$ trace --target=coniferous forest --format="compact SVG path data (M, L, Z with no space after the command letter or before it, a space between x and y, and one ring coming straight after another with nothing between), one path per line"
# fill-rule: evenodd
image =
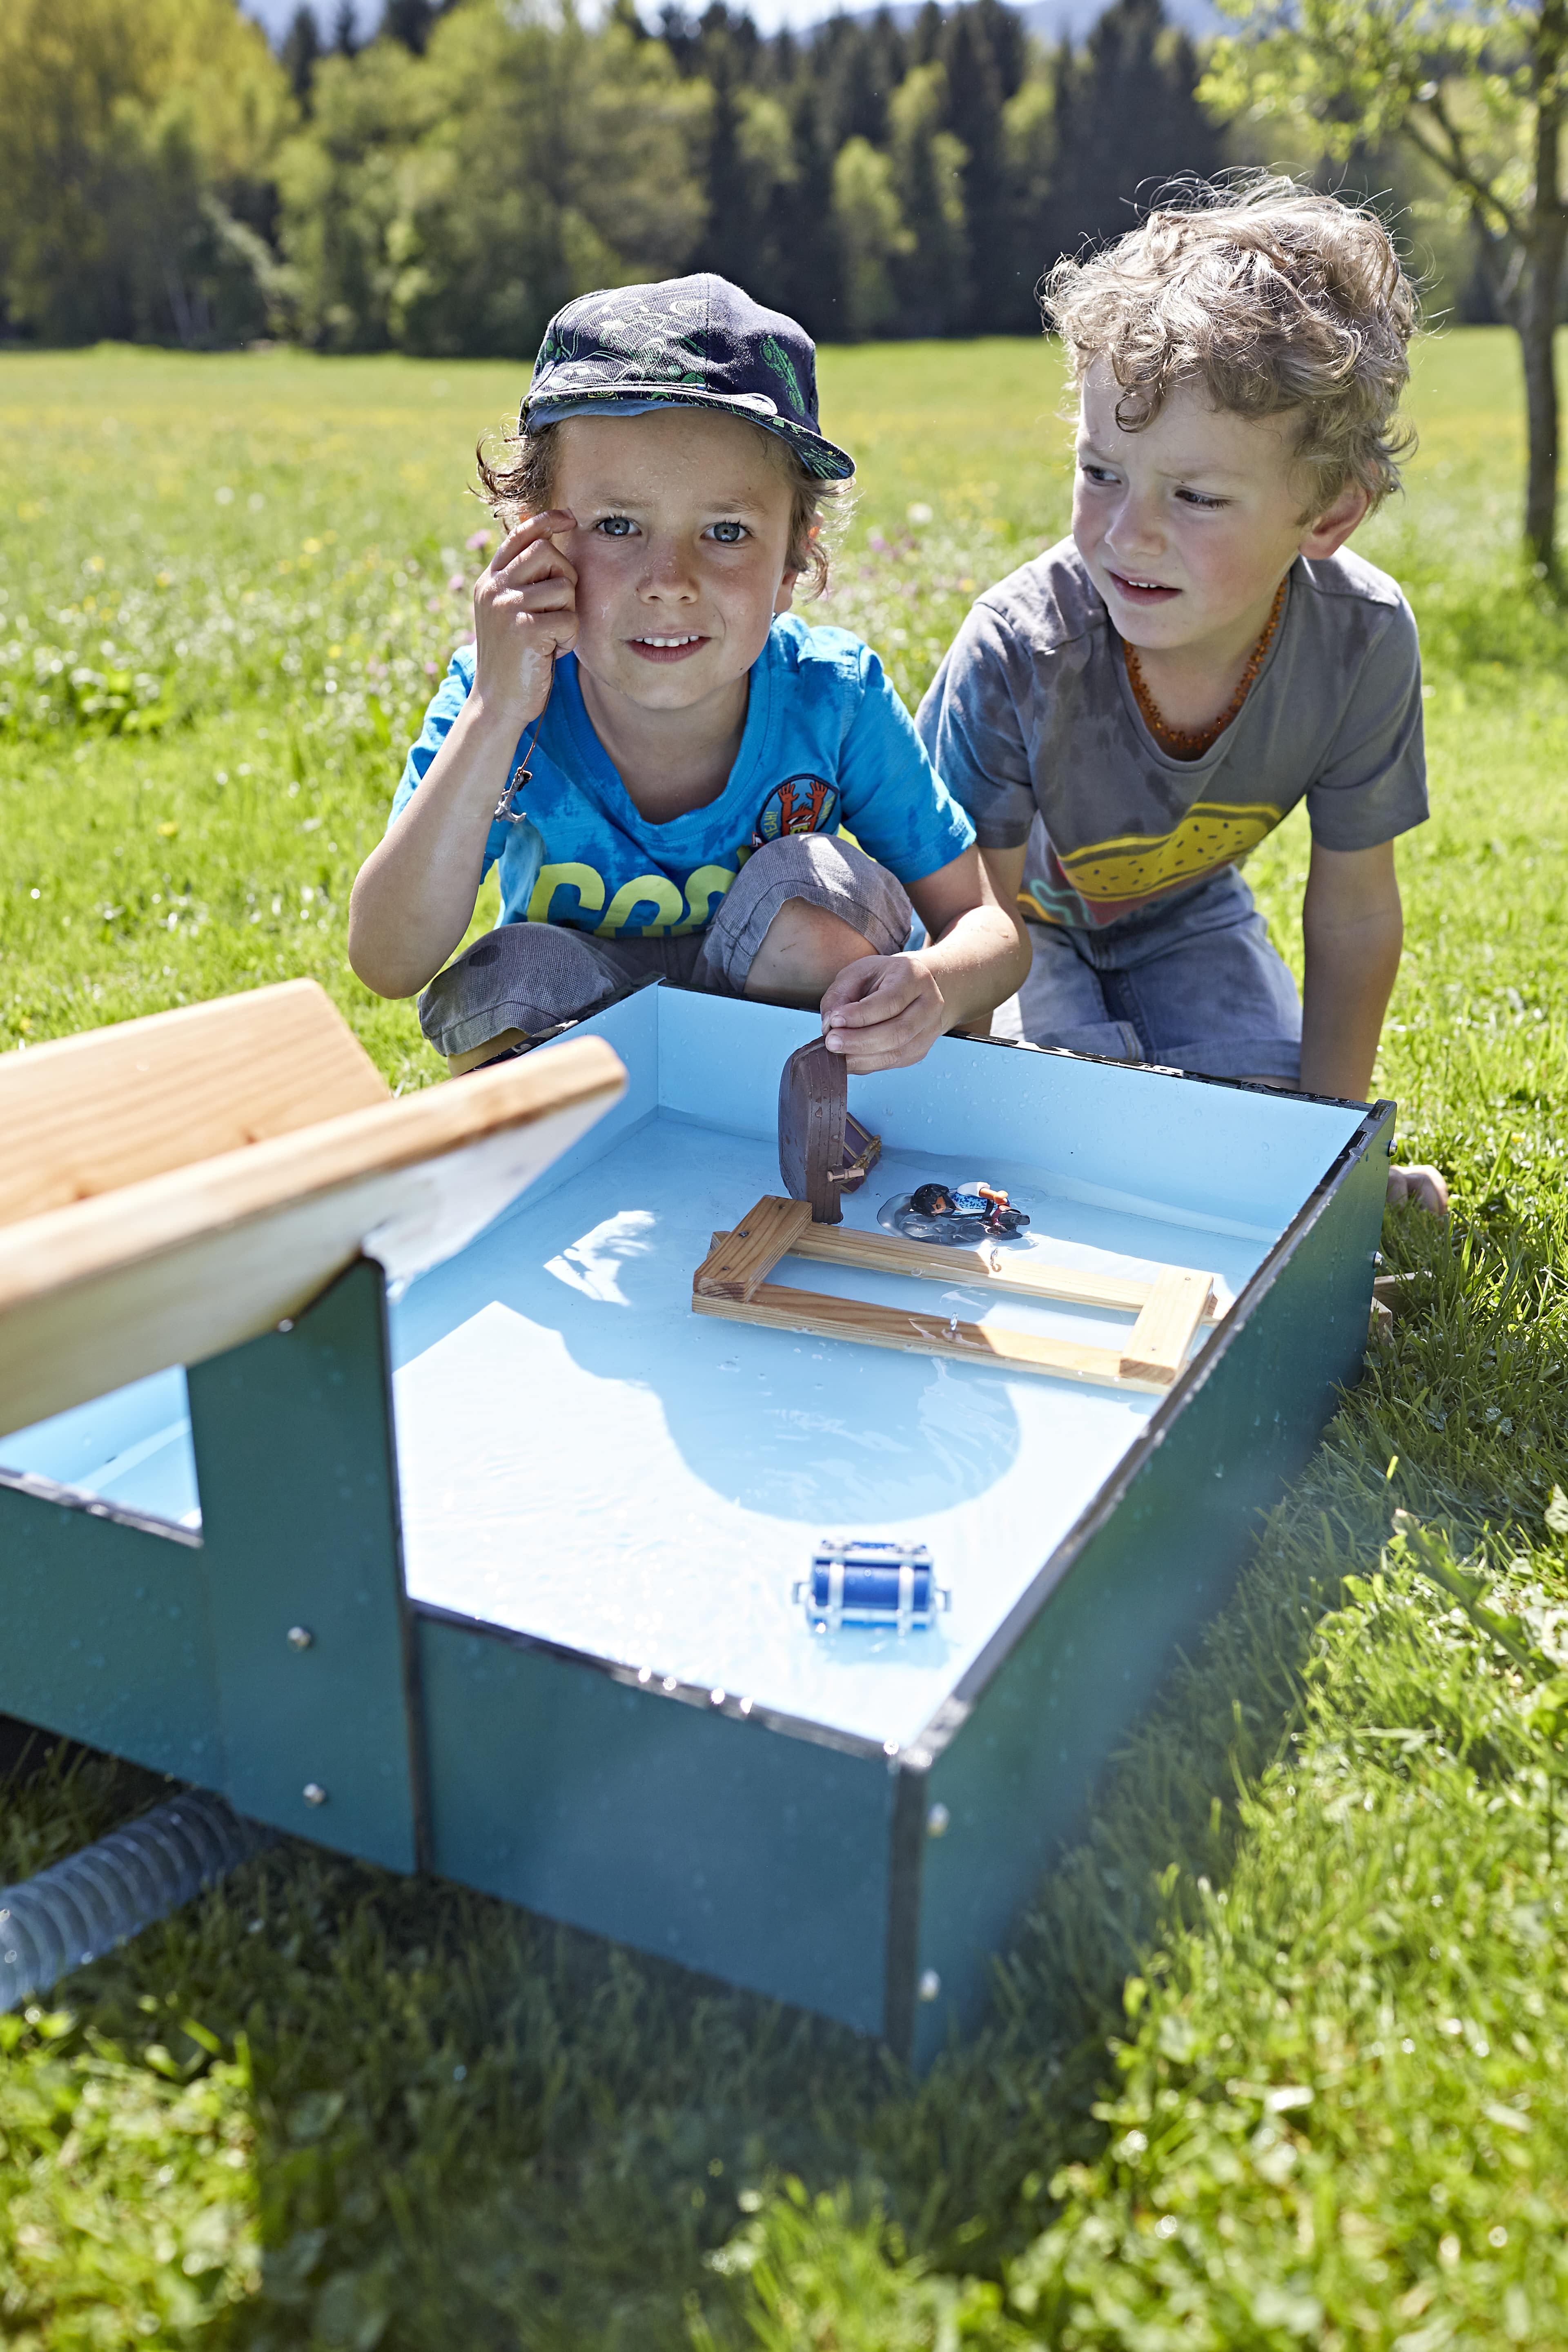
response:
M329 351L528 356L558 304L591 286L713 268L799 317L820 341L1030 331L1039 324L1033 288L1058 253L1120 232L1162 181L1258 159L1313 168L1313 155L1259 157L1197 102L1202 57L1155 0L1111 0L1081 45L1044 46L1003 0L835 16L807 35L764 37L742 8L665 6L657 20L624 0L591 21L566 0L386 0L376 37L361 43L346 0L330 18L303 5L276 50L231 0L8 0L0 13L0 83L7 91L8 140L0 146L0 337L54 345L110 338L215 346L275 337ZM1364 181L1417 223L1424 207L1406 184L1372 169ZM1468 262L1453 232L1438 264L1461 299Z

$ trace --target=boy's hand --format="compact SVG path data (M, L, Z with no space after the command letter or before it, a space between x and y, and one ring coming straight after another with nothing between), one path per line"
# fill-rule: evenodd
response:
M1424 1163L1390 1167L1386 1197L1389 1207L1414 1204L1441 1218L1448 1214L1449 1198L1447 1183L1437 1168Z
M934 975L915 955L900 954L862 958L844 966L820 999L824 1038L829 1050L846 1055L850 1075L918 1064L946 1027L946 1003Z
M476 691L484 699L511 712L520 729L543 710L556 654L574 646L577 633L575 570L555 543L555 538L575 529L575 519L568 510L555 509L523 519L503 541L475 585Z

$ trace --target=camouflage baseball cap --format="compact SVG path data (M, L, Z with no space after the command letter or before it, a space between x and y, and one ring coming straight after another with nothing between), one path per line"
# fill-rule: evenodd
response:
M663 405L689 405L741 415L788 443L808 472L822 479L844 479L854 474L854 461L819 432L814 343L793 319L760 307L738 287L710 272L679 278L590 292L563 307L547 327L520 415L520 430L534 429L584 414L628 415Z

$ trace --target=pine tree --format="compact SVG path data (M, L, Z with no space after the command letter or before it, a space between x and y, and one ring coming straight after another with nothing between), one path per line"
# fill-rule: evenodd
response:
M833 212L834 152L826 136L819 92L811 76L804 74L796 83L790 107L795 172L792 182L780 196L778 228L780 308L797 319L816 340L842 339L850 331L845 315L842 260Z
M890 93L903 79L910 62L905 39L889 8L885 5L879 8L867 29L867 44L873 61L873 79L878 87Z
M1218 133L1194 98L1199 70L1191 42L1169 27L1162 0L1113 0L1090 32L1083 56L1058 75L1057 174L1050 227L1057 250L1075 251L1084 239L1111 240L1135 225L1140 208L1165 180L1179 174L1211 174L1220 162Z
M921 336L951 336L965 327L970 260L962 177L968 157L963 144L947 129L948 98L944 68L935 62L911 69L895 94L890 110L894 184L910 242L906 255L892 265L892 278L900 297L899 332Z
M993 329L1005 314L1013 267L1009 232L1011 226L1002 128L1003 89L980 7L961 7L946 21L942 47L948 97L946 125L967 151L963 174L964 209L972 257L960 323L974 331Z
M889 88L882 84L877 70L879 58L862 27L858 26L842 46L837 121L841 140L858 136L879 149L886 141Z
M839 13L816 28L805 51L806 67L816 91L824 138L834 155L849 134L845 127L847 104L852 101L858 76L856 57L864 41L863 27L853 18Z
M279 57L298 102L306 113L310 110L311 86L317 63L323 50L319 21L311 5L303 4L296 11L279 48Z
M660 11L658 37L668 50L679 74L684 79L695 78L701 70L701 37L695 24L673 0L668 0Z
M973 0L970 12L982 34L998 79L1003 102L1014 97L1022 85L1028 68L1028 38L1024 21L1016 8L1004 5L1004 0Z
M437 10L433 0L384 0L379 31L380 37L394 38L416 56L424 53Z
M716 5L707 10L698 31L700 67L712 90L706 168L708 223L694 266L745 284L756 272L751 194L742 154L740 95L745 78L725 8Z
M943 16L938 0L924 0L909 37L908 62L910 68L939 61L942 52L943 35Z

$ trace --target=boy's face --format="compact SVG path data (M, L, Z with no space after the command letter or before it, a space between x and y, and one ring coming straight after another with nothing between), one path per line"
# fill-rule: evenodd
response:
M772 619L790 605L796 573L787 568L792 493L787 474L756 427L714 412L667 408L629 418L571 417L560 425L552 502L572 513L576 526L559 541L577 572L577 660L600 691L649 711L689 710L715 696L725 711L766 643Z
M1073 517L1073 538L1122 638L1141 649L1183 651L1226 661L1256 641L1267 621L1279 584L1297 552L1322 559L1342 543L1367 510L1365 493L1349 488L1321 517L1302 522L1302 478L1292 463L1298 427L1291 415L1257 420L1212 407L1195 385L1175 390L1152 423L1136 432L1122 431L1114 415L1121 391L1106 362L1097 362L1085 378L1080 405Z

